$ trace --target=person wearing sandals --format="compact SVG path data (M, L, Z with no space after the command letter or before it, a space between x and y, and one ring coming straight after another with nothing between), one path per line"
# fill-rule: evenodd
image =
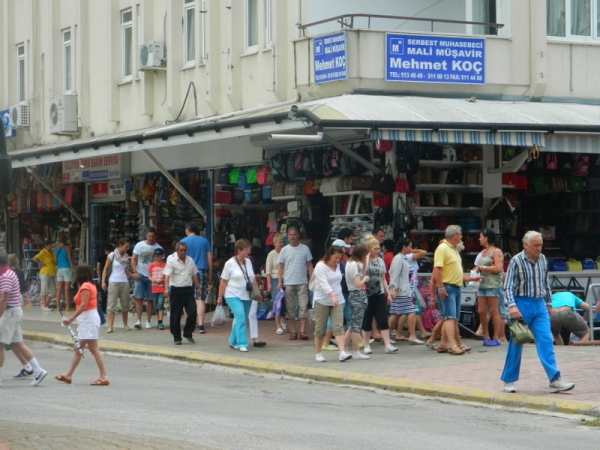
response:
M462 260L457 247L461 244L462 230L459 225L449 225L445 231L445 238L437 247L434 254L434 267L432 275L435 287L440 314L444 321L442 329L442 339L439 348L446 349L443 345L447 342L447 353L454 355L461 355L465 353L465 349L461 349L458 334L458 322L461 300L461 287L464 281L480 281L481 277L464 276L462 266Z
M308 334L305 332L308 316L308 281L312 276L313 268L311 252L307 246L299 242L300 236L299 230L294 227L288 227L288 236L289 244L283 247L280 253L279 258L278 278L285 293L285 303L286 315L291 333L290 340L295 340L299 338L302 340L309 340ZM300 335L298 335L295 320L296 299L299 310L300 328Z
M279 280L278 275L279 261L279 257L281 250L285 244L284 237L282 234L276 234L273 238L274 249L267 256L265 269L266 275L266 284L265 289L271 292L271 298L275 301L279 290ZM276 334L283 335L284 331L283 327L285 319L285 316L275 316L276 330Z
M384 343L385 353L393 353L397 352L398 348L393 346L390 341L387 307L391 303L392 299L385 277L386 272L384 260L378 256L381 250L380 243L374 236L368 235L365 239L366 245L369 252L366 273L369 277L366 291L368 299L368 303L363 320L362 328L363 332L363 341L368 344L372 328L373 319L375 319L377 327L379 330ZM364 350L365 355L373 353L370 345L365 345Z
M114 251L108 254L101 278L101 284L102 290L107 291L107 316L108 328L107 333L113 333L114 321L117 305L120 304L122 315L123 326L125 330L129 330L128 323L128 315L131 305L130 288L128 278L133 276L133 272L128 270L128 262L129 258L128 251L130 247L129 241L125 238L121 238L118 242L117 247Z
M369 252L367 248L364 244L357 244L354 248L351 258L346 265L345 272L349 292L348 297L348 301L351 311L351 320L349 329L351 336L353 351L352 356L354 359L361 360L369 359L369 357L359 351L360 343L362 339L361 333L362 329L362 325L368 303L365 283L369 282L369 276L365 275L363 271L368 265Z
M315 330L314 337L316 355L314 359L318 362L325 362L322 352L323 343L327 325L327 319L331 319L333 334L336 341L339 353L338 360L343 363L353 357L345 351L345 341L343 323L344 298L341 286L342 276L339 265L344 252L340 246L332 245L327 250L322 260L316 264L313 274L314 280L313 301L315 316Z
M109 386L109 381L106 372L102 355L98 345L100 326L100 317L97 310L97 290L95 285L92 280L93 274L92 268L86 264L81 264L76 267L75 274L75 281L80 286L78 291L74 298L76 308L72 316L68 318L63 318L62 323L66 326L70 325L76 318L78 325L77 331L79 343L83 351L87 347L94 358L98 367L100 374L99 378L90 384L94 386ZM77 348L74 348L73 357L69 368L65 373L55 376L56 380L63 382L67 384L71 384L73 374L82 358Z
M398 244L401 250L393 259L390 270L390 280L389 287L393 299L390 308L390 313L389 322L391 327L395 323L397 318L404 314L408 314L408 318L409 336L408 340L410 344L419 345L425 344L415 336L416 323L416 313L418 309L413 300L413 296L409 276L409 265L406 256L412 252L412 242L407 238L400 238Z
M502 286L502 278L504 258L502 251L495 246L496 235L494 231L489 229L485 229L480 233L479 240L484 249L475 259L475 270L482 275L482 280L478 288L477 297L478 312L479 314L483 337L483 346L493 347L501 345L498 339L500 331L504 325L499 314L499 300L500 296L499 291ZM488 309L491 316L494 329L494 338L490 339L488 323Z
M67 243L66 237L64 233L59 233L58 242L54 252L57 265L56 284L56 294L57 308L60 309L62 293L64 292L65 304L65 311L72 311L73 308L70 297L70 288L73 281L74 266L72 258L72 249Z
M248 351L247 321L251 306L250 293L253 285L258 288L252 264L248 256L251 250L251 244L245 239L240 239L235 242L234 247L235 255L226 262L222 270L217 300L217 305L222 305L224 297L226 302L234 316L229 341L230 348L244 352Z

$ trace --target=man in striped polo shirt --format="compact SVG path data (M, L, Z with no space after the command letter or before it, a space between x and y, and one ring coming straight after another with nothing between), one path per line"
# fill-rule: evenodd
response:
M21 323L23 318L23 314L20 303L20 288L18 279L16 275L8 266L8 256L5 250L0 250L0 386L2 386L3 367L5 358L5 347L10 348L24 356L33 369L34 378L30 386L36 386L40 384L46 376L47 372L41 368L29 347L24 344L21 331Z
M530 328L534 336L537 353L550 382L550 393L572 390L575 384L563 381L557 368L552 338L549 311L552 305L552 294L547 274L547 261L542 252L543 242L542 235L535 231L528 231L523 238L524 251L514 256L510 261L504 285L511 319L523 319ZM515 346L511 337L508 347L504 369L500 379L504 382L504 391L511 393L516 392L514 384L519 378L522 349L523 345Z

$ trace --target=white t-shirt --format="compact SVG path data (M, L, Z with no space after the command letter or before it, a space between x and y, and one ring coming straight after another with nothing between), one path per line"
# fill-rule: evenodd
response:
M409 266L409 282L411 286L412 290L417 290L419 285L418 275L419 267L417 260L413 260L413 253L411 253L405 256Z
M221 273L221 278L228 281L224 295L225 299L234 297L243 300L250 300L250 293L246 289L246 284L248 278L252 282L255 278L255 276L250 259L246 258L244 266L239 264L236 257L231 257L225 264ZM247 273L247 279L245 274L243 271L243 267Z
M326 306L334 306L329 293L333 292L338 302L338 305L345 303L341 287L342 275L339 268L339 263L334 271L323 262L318 262L314 270L314 274L315 280L313 296L313 302L317 302Z
M303 285L308 284L308 274L307 263L312 261L312 256L308 247L302 243L297 246L286 245L282 249L279 256L279 264L284 264L283 279L283 285L288 286Z
M133 253L134 254L138 255L136 269L139 274L146 277L148 276L148 267L154 258L154 250L158 248L163 248L158 244L148 245L145 240L137 243L134 248Z
M114 252L111 252L107 257L111 262L111 273L108 282L111 283L127 283L128 279L125 271L127 267L127 264L124 264L114 257Z
M357 275L362 278L364 276L362 270L362 263L350 260L346 265L345 272L347 286L349 291L358 291L362 289L357 287L356 288L355 278Z

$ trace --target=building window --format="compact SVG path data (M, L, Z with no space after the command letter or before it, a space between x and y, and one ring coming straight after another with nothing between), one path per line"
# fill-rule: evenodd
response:
M600 38L600 0L547 0L547 36L580 39L591 38L596 39Z
M132 9L128 9L121 12L122 36L122 78L126 81L132 79L132 56L133 52L132 29Z
M497 18L496 9L496 0L472 0L472 21L477 22L496 23ZM491 26L487 27L482 25L475 25L472 30L473 34L486 35L497 35L497 29Z
M25 89L26 82L25 81L25 46L22 44L17 46L17 86L18 102L22 102L26 100Z
M257 50L258 46L258 0L245 0L245 44L246 50Z
M200 21L199 32L200 42L201 62L205 62L208 59L207 44L206 38L207 34L207 20L206 20L208 12L206 8L206 3L204 0L202 3L202 8L200 11Z
M272 0L265 0L265 47L271 47L273 42L273 28L272 30L273 22L273 4Z
M183 29L183 37L184 63L187 65L191 65L195 63L196 56L195 55L196 24L195 17L195 0L184 0Z
M63 89L65 93L71 93L72 89L72 48L71 29L63 30Z

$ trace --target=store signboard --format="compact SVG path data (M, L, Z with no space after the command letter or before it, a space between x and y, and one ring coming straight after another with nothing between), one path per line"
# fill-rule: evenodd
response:
M385 81L433 83L464 84L470 84L481 85L485 84L485 39L477 38L449 37L426 35L415 35L387 33L385 49Z
M130 153L118 154L77 159L62 162L62 182L67 183L88 182L92 181L121 179L129 176L130 158Z
M4 133L6 138L15 137L16 135L16 130L10 126L11 121L10 118L10 111L8 110L3 110L1 111L0 112L0 116L2 120L3 128Z
M314 79L316 84L345 80L348 78L347 70L346 49L346 36L344 32L313 38L313 50L314 58L313 62L314 68Z
M92 203L125 201L125 183L122 181L117 181L113 182L108 182L92 183Z

